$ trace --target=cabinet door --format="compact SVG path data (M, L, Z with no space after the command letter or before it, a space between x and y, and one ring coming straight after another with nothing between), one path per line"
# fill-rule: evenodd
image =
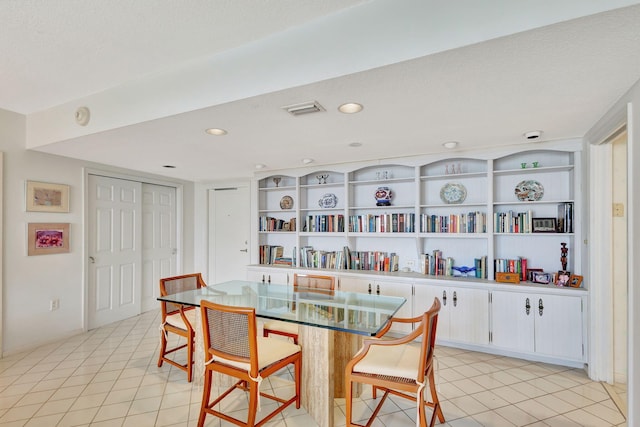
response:
M338 278L338 288L340 291L353 292L364 293L373 292L374 285L373 281L365 278L347 277L342 276Z
M535 322L535 351L540 354L577 360L583 360L582 319L582 306L581 297L550 295L543 295L535 297Z
M487 345L489 341L489 306L488 291L481 289L457 288L453 287L448 290L449 294L447 301L450 305L449 328L449 340L472 344Z
M450 326L449 312L452 305L449 289L441 286L427 285L415 285L414 296L414 312L417 316L427 311L432 306L435 297L439 298L441 305L441 309L439 315L436 336L437 341L444 340L449 340L450 336L449 332Z
M247 280L261 282L279 284L289 284L291 281L289 272L274 270L248 269L247 274Z
M492 322L491 326L492 336L492 344L498 347L517 351L530 352L534 352L534 326L535 306L536 300L532 296L515 292L508 292L494 291L492 294L492 302L491 306Z

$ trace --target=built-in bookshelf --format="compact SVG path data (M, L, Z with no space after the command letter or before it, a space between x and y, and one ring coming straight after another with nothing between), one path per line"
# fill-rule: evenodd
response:
M281 247L282 257L263 257L264 263L291 261L293 267L343 269L347 270L370 269L422 272L427 275L450 275L465 278L494 280L495 274L513 268L514 262L504 264L504 260L524 260L529 269L552 273L561 270L561 244L567 248L566 270L581 276L580 223L580 144L565 144L562 149L508 150L479 158L459 157L432 159L425 157L394 159L393 163L344 164L331 170L300 169L281 175L264 175L256 178L259 245ZM435 253L442 254L442 265L428 269L423 262ZM513 270L528 279L526 272Z

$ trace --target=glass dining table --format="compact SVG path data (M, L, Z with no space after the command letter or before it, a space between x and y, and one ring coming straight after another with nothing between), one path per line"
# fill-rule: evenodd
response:
M333 427L334 397L344 397L344 367L357 351L363 337L375 336L405 303L405 298L375 294L294 287L290 285L234 280L198 289L160 297L158 300L199 307L202 299L224 305L255 308L257 317L294 323L299 325L299 342L303 350L302 395L302 405L321 427ZM202 340L196 339L194 376L201 376L204 371L204 351ZM194 325L198 332L203 325Z

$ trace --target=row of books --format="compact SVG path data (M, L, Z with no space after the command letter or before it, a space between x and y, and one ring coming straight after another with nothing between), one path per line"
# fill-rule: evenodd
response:
M296 218L292 218L288 221L268 216L261 216L259 219L259 231L296 231Z
M395 232L399 233L415 231L415 213L390 213L377 215L371 214L349 216L349 232Z
M344 232L345 226L344 215L339 214L337 215L309 215L305 217L305 220L303 230L309 232Z
M573 202L567 202L565 203L560 203L558 206L558 218L557 229L559 233L573 233Z
M507 212L498 212L494 213L494 231L497 233L532 233L532 213L530 210L526 212L515 212L511 210Z
M499 258L494 260L494 273L502 272L511 273L518 273L520 276L520 280L525 281L527 280L527 262L526 258L520 257L512 259L507 259Z
M420 214L420 228L422 232L431 233L486 233L486 214L478 211L461 214L437 215Z
M352 251L346 246L340 251L327 251L317 250L310 246L305 246L300 249L300 259L301 267L306 268L318 268L375 271L398 271L399 265L399 259L398 254L379 251Z
M260 264L275 264L277 259L284 257L284 247L277 245L260 245L259 250L259 260Z

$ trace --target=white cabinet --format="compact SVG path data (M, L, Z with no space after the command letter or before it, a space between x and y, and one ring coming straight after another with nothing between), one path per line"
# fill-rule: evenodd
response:
M504 349L527 353L534 353L540 355L567 360L583 361L583 317L582 300L581 296L555 295L537 293L502 291L493 291L491 297L492 329L492 345Z
M262 268L258 266L251 266L247 268L247 280L259 282L279 284L284 284L288 285L293 283L293 276L294 272L282 269Z
M412 311L412 293L413 287L411 283L389 281L385 280L373 280L366 278L361 278L346 276L341 276L339 279L339 290L344 291L349 291L361 293L379 294L381 295L402 297L406 299L405 303L398 311L395 315L395 317L409 318L413 316ZM396 324L390 331L403 334L411 332L412 328L412 324Z
M436 337L438 341L455 342L476 345L487 345L489 341L489 293L487 289L421 284L416 284L414 291L414 313L417 315L424 312L430 308L435 297L439 298L441 303Z

